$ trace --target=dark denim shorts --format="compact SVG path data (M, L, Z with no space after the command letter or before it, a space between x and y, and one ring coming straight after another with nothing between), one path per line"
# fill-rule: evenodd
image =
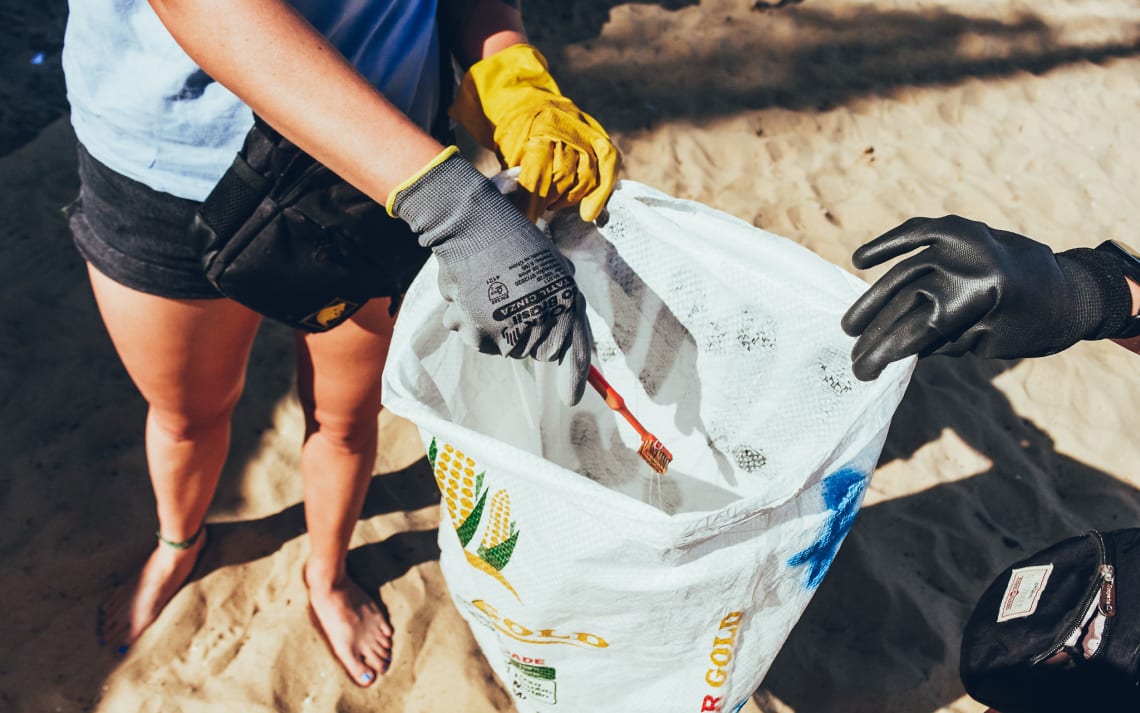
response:
M191 237L189 227L199 203L158 191L113 171L90 156L81 143L78 148L79 197L66 209L73 238L81 255L99 271L118 283L142 292L175 299L195 299L218 298L222 296L207 280L201 261L202 248Z

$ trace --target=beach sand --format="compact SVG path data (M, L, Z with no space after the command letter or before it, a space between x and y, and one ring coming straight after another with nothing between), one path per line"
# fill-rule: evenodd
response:
M213 541L194 577L125 657L98 648L95 610L114 582L130 574L152 546L155 521L142 444L144 407L112 350L60 211L76 194L74 140L64 113L58 55L65 4L55 0L32 7L5 1L4 73L0 77L0 260L5 282L0 310L0 634L0 711L467 711L514 710L448 598L437 561L438 494L412 424L386 415L381 418L381 452L349 559L368 587L379 589L398 633L392 671L368 691L350 684L310 622L300 572L306 550L297 454L303 425L293 389L291 334L269 323L259 335L235 423L234 447L211 513ZM609 128L625 155L624 175L680 197L696 199L800 243L846 268L853 248L911 216L959 213L1064 249L1114 238L1140 245L1133 226L1140 213L1140 10L1133 0L802 1L714 0L639 4L526 0L527 22L565 91ZM978 713L956 677L960 631L976 597L1000 568L1046 544L1090 527L1120 528L1140 521L1140 451L1131 417L1140 398L1139 358L1111 343L1084 343L1056 357L1018 362L933 358L920 363L897 415L861 514L831 570L748 709L753 713Z

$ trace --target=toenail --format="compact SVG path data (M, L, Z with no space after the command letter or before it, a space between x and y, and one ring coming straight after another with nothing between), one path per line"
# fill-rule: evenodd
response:
M370 672L366 672L360 676L361 680L365 684L372 682L373 678L374 678L374 674Z
M129 647L126 645L122 645L117 649L117 653L122 655L127 653Z

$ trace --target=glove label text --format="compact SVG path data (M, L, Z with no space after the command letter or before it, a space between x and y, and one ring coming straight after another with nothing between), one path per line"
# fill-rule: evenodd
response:
M495 310L492 316L499 321L508 322L502 329L502 337L509 345L513 346L523 339L531 328L553 321L573 308L577 289L571 278L567 277L546 286Z

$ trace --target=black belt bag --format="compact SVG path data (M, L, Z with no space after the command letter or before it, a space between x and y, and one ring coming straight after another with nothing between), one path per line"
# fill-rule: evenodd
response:
M1042 713L1084 711L1140 711L1140 529L1126 529L1102 533L1096 530L1054 544L1006 568L983 593L964 630L960 658L960 672L967 691L977 700L1004 713Z
M202 247L202 259L208 280L225 296L286 325L309 332L323 332L343 323L372 297L393 297L393 309L429 255L405 223L389 216L383 208L257 118L232 165L199 208L191 232Z

